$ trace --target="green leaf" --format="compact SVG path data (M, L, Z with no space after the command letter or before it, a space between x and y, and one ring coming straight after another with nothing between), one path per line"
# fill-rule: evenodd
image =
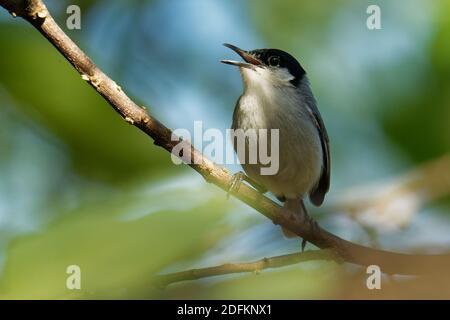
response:
M204 204L190 209L178 211L159 211L136 220L128 221L118 214L124 209L113 202L108 205L90 206L54 223L47 229L32 235L21 237L12 242L7 251L4 276L0 283L0 299L44 299L89 298L154 298L161 294L161 290L152 284L152 277L167 266L196 257L212 246L220 237L220 221L224 214L223 201L211 200ZM66 281L69 275L65 271L69 265L78 265L81 269L81 290L69 290L66 286Z
M134 127L129 125L118 115L113 110L95 90L89 86L65 59L35 30L30 25L13 24L2 24L0 28L0 50L2 54L0 61L0 82L14 102L12 107L16 107L58 137L68 149L73 164L77 171L86 176L107 181L123 180L141 174L159 174L173 166L166 151L153 145L150 138Z

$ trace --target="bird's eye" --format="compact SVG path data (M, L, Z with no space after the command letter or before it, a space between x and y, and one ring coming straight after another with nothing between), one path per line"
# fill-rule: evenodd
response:
M280 58L277 56L271 56L270 58L269 56L268 62L270 66L277 67L280 65Z

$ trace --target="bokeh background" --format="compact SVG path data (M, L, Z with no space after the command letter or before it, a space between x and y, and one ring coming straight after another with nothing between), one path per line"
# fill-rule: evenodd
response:
M267 47L282 48L297 57L307 71L331 139L332 161L332 187L323 208L309 208L323 226L340 236L359 243L405 252L445 252L450 246L450 17L450 1L438 0L367 1L233 0L74 1L46 0L49 11L86 53L133 98L169 127L192 129L194 120L202 120L205 128L225 129L230 125L233 106L243 87L237 70L218 62L235 56L221 44L226 41L247 49ZM174 166L168 153L154 145L146 136L124 122L39 33L21 19L13 19L4 9L0 10L0 298L113 298L117 299L226 298L300 299L305 298L450 297L450 288L417 287L417 278L385 278L386 287L399 280L404 286L373 292L365 288L365 269L320 260L254 274L231 275L175 284L163 290L154 283L157 274L230 262L241 262L300 251L299 239L285 240L277 226L235 199L226 200L225 194L186 166ZM74 264L81 266L82 290L69 291L66 287L66 266ZM81 30L66 30L67 5L78 4L82 12ZM370 3L381 7L382 30L368 30L366 9ZM227 166L231 171L239 171L239 166Z

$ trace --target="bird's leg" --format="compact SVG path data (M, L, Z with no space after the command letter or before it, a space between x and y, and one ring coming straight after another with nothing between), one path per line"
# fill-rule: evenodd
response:
M319 232L320 228L316 220L313 218L305 211L305 221L310 224L312 230L312 234L313 233ZM305 248L305 247L307 243L307 239L306 241L303 237L302 239L301 248L303 253Z
M242 182L243 178L245 175L244 173L240 171L240 172L233 174L232 178L229 185L227 193L227 199L229 199L231 193L239 190L240 185Z
M303 253L305 249L307 242L303 237L302 240L301 247L302 253Z
M262 186L252 179L246 175L245 174L244 172L240 171L240 172L233 174L228 190L227 194L227 198L229 198L230 194L238 191L242 181L245 181L258 191L261 193L264 193L268 191Z
M316 220L309 215L304 203L301 199L286 199L284 204L283 209L288 210L292 216L291 215L292 219L295 219L304 225L306 223L310 225L313 234L314 233L318 232L320 229ZM301 244L301 248L302 252L304 252L307 241L306 239L302 238ZM284 230L285 235L289 235L290 232L285 232ZM293 234L289 236L293 237Z

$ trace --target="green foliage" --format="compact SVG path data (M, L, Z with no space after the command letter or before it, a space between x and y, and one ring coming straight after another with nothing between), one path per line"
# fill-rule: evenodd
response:
M223 201L212 200L189 209L177 211L160 210L138 219L130 220L120 214L125 210L130 210L131 203L125 206L122 200L116 202L88 206L54 222L45 230L14 240L7 252L7 260L3 278L0 283L0 299L11 299L112 298L155 298L161 294L161 289L152 283L153 276L169 265L197 257L217 242L221 237L221 219L225 211L220 205ZM69 265L78 265L81 269L81 290L70 291L66 287L66 270Z
M54 48L33 28L19 19L0 21L0 108L7 104L25 123L3 125L0 129L0 247L5 266L0 270L0 299L103 298L268 299L333 298L340 287L342 268L331 262L311 262L255 274L233 275L175 284L162 291L154 282L157 273L203 265L203 258L222 254L221 249L235 252L245 262L253 247L245 242L227 248L229 237L261 221L255 212L246 221L243 206L232 218L224 216L236 210L234 201L226 202L224 193L207 184L200 188L193 187L190 180L173 189L167 187L170 176L179 184L185 169L173 165L167 152L153 145L148 137L123 121ZM236 30L255 35L253 41L292 52L307 69L331 138L333 158L333 192L339 192L339 186L353 184L352 174L364 185L367 173L381 176L387 172L378 169L393 166L400 173L450 151L450 36L449 1L433 1L434 9L422 14L428 19L425 23L414 15L413 6L427 7L428 1L378 1L382 8L383 31L368 31L365 25L367 1L253 0L236 2L228 8L229 1L219 1L218 23L209 29L196 14L215 7L211 0L197 1L190 7L187 1L125 1L109 6L104 1L84 0L78 2L82 9L83 30L67 31L80 47L99 51L87 53L128 92L147 94L158 102L183 101L176 109L149 106L150 100L144 103L151 113L171 120L175 117L185 126L183 115L191 112L206 122L212 122L211 112L203 117L202 110L224 112L223 126L228 125L232 110L219 108L235 98L231 83L241 86L236 74L231 81L221 69L213 69L209 61L223 58L214 50L231 35L223 32L243 19ZM10 187L2 172L18 170L5 176L25 184L45 185L15 163L13 154L24 155L30 166L37 166L33 151L15 153L14 139L8 139L29 124L48 134L38 140L55 147L72 166L66 170L48 172L47 186L37 201L34 194L25 194L14 199L1 191ZM278 228L272 228L272 234L243 236L259 248L280 252L299 250L299 243L279 241ZM17 208L31 208L24 214L39 231L9 239L18 231L2 221L15 221ZM66 267L74 264L81 266L82 291L71 291L66 288ZM394 52L392 43L407 43L423 27L430 28L403 52ZM62 25L66 20L65 4L59 4L55 19ZM34 206L13 206L16 199L29 199ZM172 9L182 3L183 17L173 16ZM385 237L383 245L392 241L400 248L399 237ZM411 20L402 20L409 12L413 12ZM174 99L163 100L173 90ZM183 27L187 33L177 34ZM109 65L102 66L102 57ZM39 161L50 156L44 153ZM190 26L198 20L199 26Z
M159 173L171 166L168 153L154 146L146 135L126 124L88 84L81 80L80 76L64 58L38 33L29 26L5 24L0 27L0 51L2 55L0 62L0 83L14 98L17 105L27 116L37 121L58 137L67 146L75 168L83 175L106 181L128 179L144 174ZM126 91L126 85L122 86Z
M450 72L450 25L448 17L450 6L448 1L441 1L436 10L436 18L433 25L436 30L431 40L430 46L426 52L429 56L429 68L425 74L419 74L418 85L415 91L399 99L390 101L387 107L390 111L383 114L383 123L386 131L394 141L410 155L414 161L422 162L428 159L438 157L450 150L450 128L449 124L450 116Z

